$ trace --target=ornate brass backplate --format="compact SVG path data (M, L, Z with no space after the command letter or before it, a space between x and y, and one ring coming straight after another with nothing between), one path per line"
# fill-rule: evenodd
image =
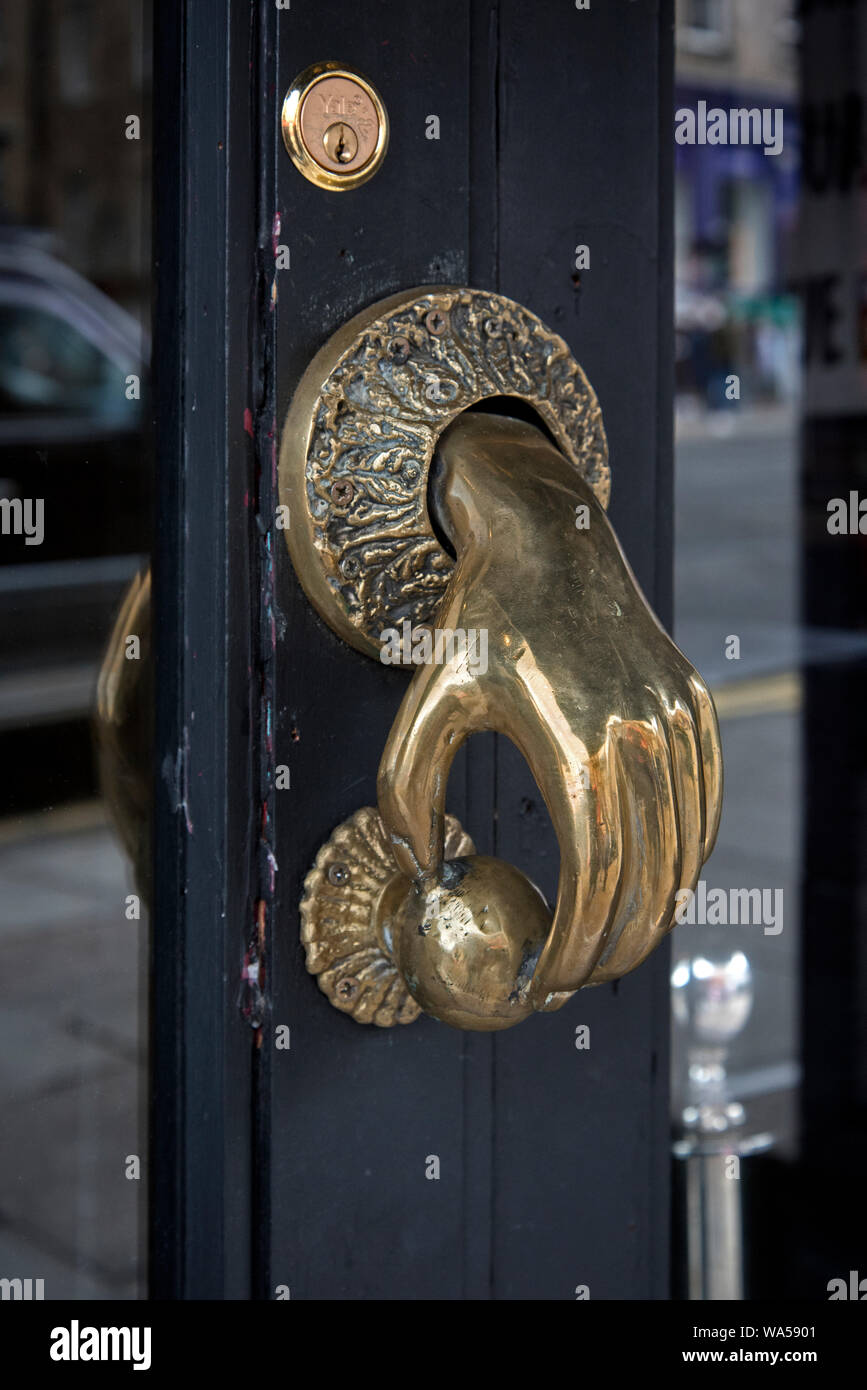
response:
M606 439L597 397L564 341L525 308L500 295L458 287L427 287L406 291L378 303L349 321L315 356L298 387L284 428L280 457L280 499L291 511L286 535L295 570L314 606L339 635L367 655L378 656L382 631L408 620L412 626L430 624L447 586L454 564L435 536L427 508L428 471L438 436L463 410L490 396L515 396L531 406L604 507L608 504L610 481Z

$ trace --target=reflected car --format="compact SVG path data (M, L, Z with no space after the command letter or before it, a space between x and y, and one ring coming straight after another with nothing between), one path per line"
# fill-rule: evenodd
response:
M100 656L125 587L143 564L150 543L151 471L145 462L143 378L148 351L147 336L133 317L54 255L45 234L0 228L0 732L90 718Z

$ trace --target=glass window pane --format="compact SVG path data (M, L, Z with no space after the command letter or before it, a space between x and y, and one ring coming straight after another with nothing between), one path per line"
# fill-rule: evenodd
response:
M150 4L141 0L58 0L48 8L26 3L4 7L0 35L0 761L0 1205L0 1278L30 1280L44 1299L132 1299L145 1294L147 916L142 881L148 841L149 785L135 773L149 761L148 724L126 677L147 667L146 608L130 616L129 594L140 593L150 549L151 469L145 419L150 291ZM114 682L99 675L120 614L139 624L142 650ZM135 724L142 732L130 764L119 761L112 734ZM132 845L125 829L134 789L139 836ZM142 121L139 139L126 139L126 118L132 111ZM108 804L103 788L126 788Z

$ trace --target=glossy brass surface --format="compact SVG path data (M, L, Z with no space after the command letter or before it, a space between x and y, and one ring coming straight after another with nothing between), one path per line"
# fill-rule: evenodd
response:
M435 535L427 507L428 474L436 443L444 428L467 408L489 397L515 396L531 407L605 507L609 491L607 445L597 397L565 343L525 309L500 295L453 287L428 287L405 291L370 307L343 326L315 356L295 392L283 431L279 467L280 501L289 507L290 527L284 532L297 575L315 608L339 635L366 654L379 657L382 631L405 618L413 625L431 624L452 572L453 561Z
M461 742L478 730L495 730L509 737L525 758L544 797L561 849L558 901L540 936L536 914L522 905L509 915L521 876L504 864L495 897L513 959L522 959L522 970L508 980L517 1002L539 1009L557 1008L579 987L614 979L637 967L671 928L677 891L693 888L716 837L721 805L721 752L714 706L704 683L666 634L645 601L601 506L577 471L537 428L519 421L479 414L462 416L440 439L434 483L437 513L459 559L435 619L439 630L488 632L485 671L460 658L419 666L398 712L380 764L378 800L396 862L416 894L410 922L424 901L428 931L396 947L396 959L412 959L411 992L424 1010L460 1027L474 1027L475 981L483 979L489 950L503 954L499 941L482 942L494 884L490 863L468 858L461 879L443 863L443 810L449 771ZM473 937L481 933L470 978L444 968L442 939L456 900Z
M401 978L416 1006L453 1026L469 1029L507 1028L535 1010L557 1009L580 987L615 979L638 966L670 930L679 890L693 889L716 836L721 807L722 769L717 718L706 686L651 613L605 515L609 481L605 437L596 396L563 342L518 305L479 292L449 288L417 290L374 306L345 327L314 359L292 403L281 448L281 500L291 508L290 550L299 578L316 607L339 635L373 656L401 630L398 659L417 666L385 747L378 775L379 816L346 823L376 843L381 872L377 900L363 903L367 937L385 943L391 990ZM510 864L446 847L445 799L450 766L465 738L486 729L506 735L525 757L545 800L561 849L558 897L552 913L533 884ZM540 426L501 414L466 411L489 396L518 397L533 407ZM457 560L439 544L427 509L431 464L431 506ZM310 966L310 879L303 914ZM386 845L397 872L380 862Z
M136 576L124 595L98 675L95 726L100 785L114 828L133 865L137 890L149 904L151 885L151 775L153 736L153 711L148 674L151 655L151 575L150 569ZM127 641L132 634L139 638L139 659L127 660Z
M334 1006L359 1021L385 1027L412 1022L421 1013L394 958L393 900L401 900L408 886L396 867L382 822L375 808L363 807L338 827L320 850L305 880L300 910L307 969L316 976L320 987ZM453 816L444 817L444 860L474 853L474 846Z
M351 190L366 182L377 171L386 155L389 135L388 117L381 97L372 84L358 73L335 62L312 65L297 76L286 93L281 114L281 126L285 147L299 171L317 186L333 191Z

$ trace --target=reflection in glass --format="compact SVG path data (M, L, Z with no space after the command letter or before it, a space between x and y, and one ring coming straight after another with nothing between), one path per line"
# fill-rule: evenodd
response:
M688 1102L682 1113L684 1125L708 1133L719 1133L743 1123L745 1116L744 1106L729 1095L726 1066L730 1043L743 1027L751 1011L753 1002L752 974L748 959L741 950L713 958L703 954L679 960L672 973L672 1001L675 1020L686 1030L688 1054Z
M99 788L93 725L98 670L126 589L149 560L152 483L146 428L149 301L150 27L150 5L139 0L20 1L3 7L0 61L0 761L0 1164L0 1279L40 1281L44 1299L141 1298L145 1290L144 1248L147 1139L145 1123L147 918L139 885L111 827ZM125 138L128 113L141 118L141 139Z

